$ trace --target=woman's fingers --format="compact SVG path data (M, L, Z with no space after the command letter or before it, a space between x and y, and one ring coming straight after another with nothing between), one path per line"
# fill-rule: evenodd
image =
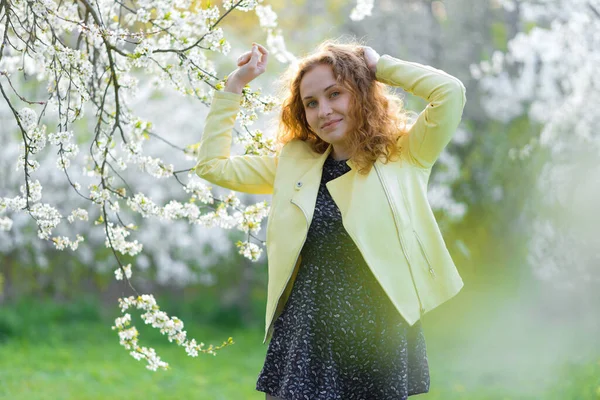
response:
M258 65L257 64L260 60L260 52L256 46L257 45L253 45L252 50L252 61L254 66Z
M259 50L261 54L262 52L262 57L259 63L258 62L258 67L266 69L267 62L268 58L268 52L263 46L259 45L257 45Z
M258 56L262 55L259 66L265 66L267 61L268 52L265 47L257 43L253 43L253 49L255 45L258 52ZM238 67L247 63L251 59L253 54L253 50L244 52L244 53L238 57L237 62Z
M245 64L250 60L251 52L245 52L239 57L237 61L237 65L240 66Z
M257 43L253 43L253 54L256 54L257 58L257 62L254 64L257 68L261 70L261 73L265 71L266 69L267 62L268 58L268 53L267 49L263 46Z
M257 43L253 43L253 45L256 45L258 49L262 54L267 55L268 53L267 49L263 46Z
M237 62L238 67L232 74L231 78L236 79L243 85L245 85L266 71L268 51L262 46L253 42L252 50L245 52L238 57Z

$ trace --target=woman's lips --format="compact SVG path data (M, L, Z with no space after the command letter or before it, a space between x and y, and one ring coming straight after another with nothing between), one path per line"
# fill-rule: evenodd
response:
M332 128L338 125L338 123L343 119L339 119L329 123L330 124L324 125L322 129L327 129Z

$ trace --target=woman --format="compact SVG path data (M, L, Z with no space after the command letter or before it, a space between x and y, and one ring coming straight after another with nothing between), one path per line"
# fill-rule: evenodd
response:
M427 184L432 166L459 124L466 99L464 86L458 79L434 68L377 54L371 47L327 41L288 71L287 94L282 106L279 139L280 146L275 156L230 156L231 134L242 97L242 88L265 71L269 52L258 44L238 58L238 67L229 77L223 92L215 92L203 135L196 170L200 177L226 188L249 193L273 195L267 229L269 276L265 337L263 343L272 338L255 389L266 393L266 399L378 399L406 399L409 395L428 392L430 382L425 342L419 318L458 293L464 285L445 245L427 199ZM398 107L399 101L388 93L386 84L400 87L429 101L425 109L411 125Z

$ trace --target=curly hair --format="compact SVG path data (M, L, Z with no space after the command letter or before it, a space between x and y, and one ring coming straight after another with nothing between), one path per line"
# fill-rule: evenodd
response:
M351 93L350 110L353 117L353 128L347 134L348 145L350 154L360 173L367 174L376 159L383 155L385 163L399 159L401 151L398 139L407 133L410 112L404 111L402 99L390 92L388 86L380 82L376 81L365 60L362 45L354 40L349 43L341 43L330 38L320 44L313 53L309 54L287 69L280 81L281 111L276 144L280 147L295 139L306 141L315 152L323 154L329 145L312 131L307 120L300 92L300 83L305 74L319 64L330 65L339 84Z

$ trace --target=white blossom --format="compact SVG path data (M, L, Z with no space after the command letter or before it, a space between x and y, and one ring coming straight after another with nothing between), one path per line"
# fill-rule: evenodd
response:
M134 256L142 251L143 245L136 240L129 242L124 239L129 236L130 232L125 228L121 226L115 226L112 222L108 222L106 227L107 231L107 237L105 241L105 245L108 249L112 247L115 251L117 251L125 255L129 255Z
M267 46L271 53L279 62L284 63L294 63L297 59L292 53L287 50L284 39L282 35L280 30L268 29L267 32Z
M59 224L62 217L57 209L48 204L44 204L36 203L31 208L31 214L36 220L39 229L38 232L38 237L42 239L48 239L54 228Z
M235 243L239 250L239 254L241 254L245 257L253 261L258 261L262 253L262 249L255 244L247 241L243 242L239 241Z
M197 199L205 204L214 204L214 199L211 191L212 187L205 184L196 177L187 182L189 183L183 189L188 193L192 193L192 198Z
M259 23L261 27L268 28L277 28L277 15L272 9L270 5L265 6L257 5L256 8L256 13L259 19Z
M160 360L154 349L139 346L138 341L139 333L135 327L126 328L131 324L131 319L130 314L126 312L131 306L145 312L141 315L143 322L159 330L162 334L166 334L169 341L174 342L185 348L187 354L194 357L200 352L216 355L215 350L212 345L208 348L204 350L204 343L198 344L195 339L188 340L183 321L176 317L171 317L159 309L153 296L145 294L137 297L120 298L119 301L121 311L124 315L115 319L115 325L111 328L118 331L121 345L125 347L135 359L140 360L144 359L148 362L147 368L154 371L158 369L168 369L168 364ZM230 337L221 347L233 343Z
M88 214L87 210L79 208L72 210L71 214L67 217L68 221L72 223L77 219L83 221L88 221Z
M25 107L19 111L19 118L22 126L26 131L30 131L34 129L37 125L37 121L38 117L36 112L32 108Z
M131 264L127 264L121 269L120 267L118 268L114 271L116 280L123 280L123 270L125 271L125 275L127 279L130 279L132 275L131 266Z
M8 231L11 230L13 223L13 222L10 218L6 217L0 217L0 230Z
M63 236L61 237L53 237L52 240L55 244L55 248L59 250L63 250L68 247L70 247L72 251L74 251L78 249L80 243L84 241L84 239L81 235L77 234L76 236L76 240L75 241L71 241L68 237Z
M73 137L73 132L71 131L60 131L58 132L52 133L48 135L48 138L53 145L58 145L62 144L64 145L69 144Z
M29 182L29 186L23 185L19 188L23 196L27 196L27 190L29 190L29 201L36 202L40 201L40 200L42 196L42 188L41 183L38 181L40 180L36 180L32 182Z
M115 326L118 328L123 328L131 324L131 316L129 313L125 313L122 317L116 318L115 322Z
M148 198L142 193L138 193L132 198L128 198L127 204L132 210L137 212L141 214L145 218L152 216L157 216L161 215L161 210L153 201Z
M231 191L225 198L222 198L223 203L228 207L237 208L241 203L240 199L237 197L235 192Z
M246 207L243 213L239 212L234 215L239 221L237 228L242 231L245 232L251 231L254 234L258 234L261 227L261 223L262 219L268 216L270 208L268 207L267 202L257 203L257 204Z
M358 21L363 19L367 16L371 15L374 3L374 0L357 0L357 4L352 10L350 15L350 19L354 21Z

